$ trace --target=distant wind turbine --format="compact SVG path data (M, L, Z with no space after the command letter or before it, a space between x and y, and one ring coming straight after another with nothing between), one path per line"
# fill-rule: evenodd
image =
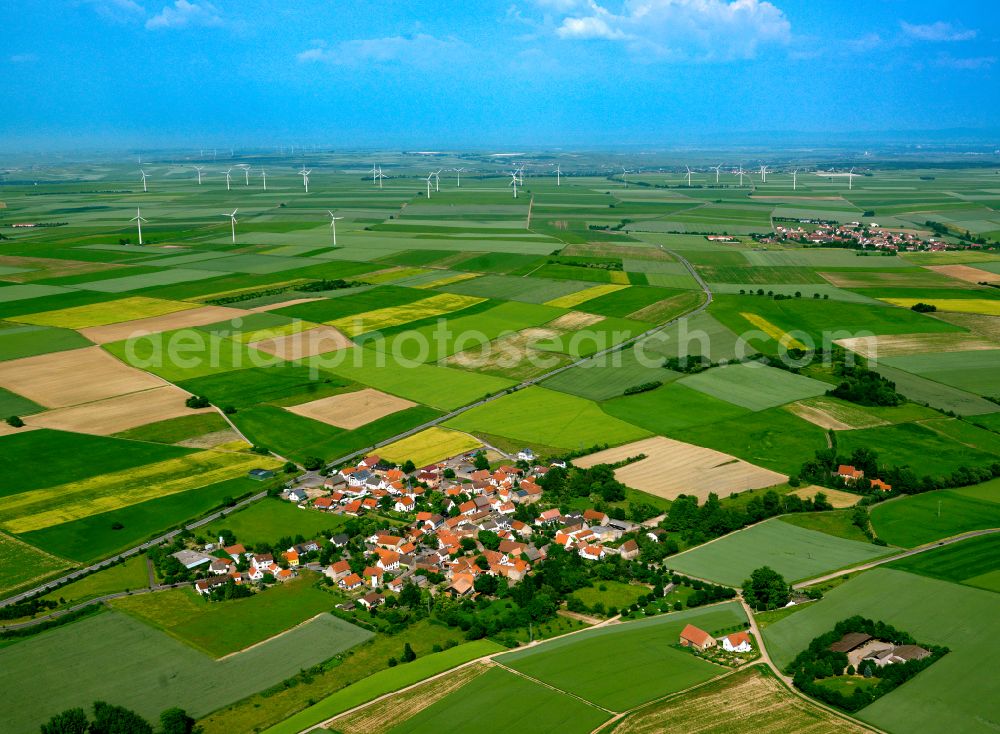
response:
M793 191L798 189L797 188L797 175L798 169L794 169L792 173L793 183Z
M140 169L141 178L143 186L144 193L147 192L147 175L144 170Z
M229 216L231 220L232 236L232 242L234 243L236 242L235 229L235 224L237 223L236 214L239 209L234 209L231 214L223 214L223 216Z
M305 193L308 193L309 175L311 172L311 170L307 170L304 166L298 173L303 177L303 182L305 190Z
M849 182L849 190L852 190L853 186L853 179L857 174L854 173L855 169L853 166L848 174Z
M561 168L560 164L557 164L556 170L557 176L557 186L558 188L561 184Z
M434 176L434 172L430 172L426 178L426 182L427 188L426 194L428 201L431 197L431 180Z
M762 183L766 183L766 175L768 171L766 165L761 165L760 167L760 171L761 179Z
M517 199L518 174L516 170L510 174L512 178L511 183L510 181L509 186L513 186L513 198Z
M739 176L740 180L739 186L742 187L743 185L743 179L745 175L747 175L745 171L741 165L738 170L733 174Z
M440 174L442 169L438 169L434 174L435 180L435 192L439 192L440 180Z
M344 218L343 216L339 217L334 215L332 211L328 210L331 220L331 225L333 246L336 247L337 243L336 236L336 221Z
M461 172L467 170L464 168L457 168L453 169L456 173L456 186L460 188L461 182Z
M691 179L692 173L691 169L687 166L685 166L687 172L686 174L687 182L687 186L691 188Z
M226 175L226 179L227 191L231 190L231 173L232 169L231 168L226 171L225 177Z
M250 165L241 164L237 166L243 169L245 173L245 185L249 187L249 177Z
M202 185L202 172L204 167L202 166L194 166L194 168L197 172L198 181L198 185Z
M136 221L138 228L138 233L139 245L143 245L141 223L148 220L141 217L141 213L139 208L137 208L137 216L129 221Z
M266 171L265 169L261 169L261 174L263 185L263 191L267 191L266 184Z
M630 171L624 167L622 167L622 175L624 183L624 188L628 188L627 174L631 172Z
M376 177L378 181L378 185L379 189L383 189L383 179L387 178L383 173L380 164L377 169Z
M716 174L716 184L719 184L719 180L720 172L722 165L722 164L712 167L715 170Z
M379 169L378 168L375 163L373 163L372 170L372 177L373 185L375 185L377 181L377 174Z

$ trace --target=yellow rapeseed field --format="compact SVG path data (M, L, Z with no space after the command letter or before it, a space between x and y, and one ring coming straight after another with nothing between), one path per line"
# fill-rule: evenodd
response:
M988 315L993 316L1000 316L1000 299L963 299L941 298L880 298L885 302L898 306L909 308L920 302L936 306L939 311Z
M20 323L77 329L104 325L163 315L196 308L198 304L137 296L99 303L20 316L13 319Z
M360 334L391 327L429 317L446 314L457 310L467 308L487 299L455 294L440 294L410 304L373 310L364 313L341 318L327 323L352 337Z
M784 348L795 348L806 350L807 346L784 331L760 315L744 312L740 314L753 325L765 333L779 342Z
M12 533L24 533L65 523L165 496L235 478L256 467L275 468L281 464L272 458L248 454L238 454L208 450L136 468L100 475L86 479L0 498L0 527Z
M391 461L399 463L410 459L418 466L426 465L452 456L479 448L480 442L468 434L438 427L432 427L414 435L400 440L378 450L379 455Z
M602 284L556 298L546 302L545 305L564 308L573 308L580 304L593 299L628 287L627 285L617 284Z

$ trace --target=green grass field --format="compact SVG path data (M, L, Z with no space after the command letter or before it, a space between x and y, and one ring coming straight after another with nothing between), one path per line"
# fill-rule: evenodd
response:
M8 535L0 533L0 595L5 595L31 582L67 568L73 565Z
M712 633L739 625L746 619L738 604L728 603L705 609L695 609L583 632L554 640L530 649L516 651L497 657L498 661L516 670L614 711L622 711L658 697L681 690L717 675L719 668L676 647L680 630L689 622Z
M590 607L597 603L603 604L606 609L613 607L620 610L633 604L639 597L649 593L650 589L644 586L610 580L598 582L594 585L580 588L571 595Z
M1000 395L1000 371L996 368L1000 359L1000 350L981 350L968 352L951 352L893 357L886 357L881 360L884 364L963 390L986 396Z
M378 697L411 685L431 676L444 672L469 661L494 653L502 651L502 647L488 640L483 639L453 647L447 650L420 657L408 664L382 670L340 690L330 696L274 726L267 729L265 734L296 734L303 729Z
M836 622L856 614L883 621L911 634L919 641L948 646L951 652L899 688L859 712L858 717L889 732L942 731L964 734L983 731L983 724L1000 720L1000 703L993 694L992 676L970 675L970 671L977 671L984 656L990 657L1000 652L1000 620L996 613L997 596L993 593L892 569L875 569L866 572L826 592L824 599L765 628L763 634L772 657L779 666L785 666L815 637L831 629Z
M825 572L861 563L889 554L893 550L869 544L842 538L790 524L777 519L772 519L671 557L667 562L670 569L732 586L739 586L755 569L766 565L779 572L789 581L797 581L819 575Z
M813 379L756 363L745 363L710 369L681 379L680 384L753 411L763 410L800 399L824 394L830 386Z
M4 729L11 734L34 734L42 723L56 713L74 706L89 708L94 700L105 700L134 710L150 720L156 720L162 710L175 706L183 707L190 715L200 716L245 696L251 691L261 690L364 641L371 634L328 614L259 646L219 662L151 626L120 612L107 612L0 649L0 684L21 703L4 714ZM61 660L59 665L39 666L42 660Z
M211 433L229 430L229 425L218 413L209 412L175 418L148 424L116 434L116 438L172 444Z
M313 587L317 576L309 571L300 576L244 599L224 602L210 602L201 597L191 588L174 589L153 594L131 596L114 600L112 604L115 608L141 619L199 650L216 658L233 653L265 640L314 616L330 611L337 602L337 597Z
M994 500L966 495L962 490L940 490L900 498L873 506L871 510L871 522L877 534L891 544L903 547L913 547L966 532L1000 526L1000 498ZM1000 488L1000 479L979 486Z
M610 415L658 434L665 435L684 428L733 419L748 413L746 409L692 388L680 382L672 382L654 390L625 397L617 397L602 404L602 409ZM663 370L660 377L673 374Z
M445 425L462 431L495 434L514 439L570 449L585 448L596 444L607 443L614 445L646 437L648 432L603 413L596 404L581 398L537 387L530 387L471 410L449 421Z
M314 538L328 531L336 533L346 520L345 516L310 510L304 512L291 503L279 500L266 500L251 505L214 522L201 532L206 538L214 538L224 529L228 529L236 535L238 542L250 545L264 542L272 544L282 537L294 537L300 534L308 538Z
M952 581L992 591L1000 592L1000 534L994 534L976 537L892 562L888 567L947 581Z
M180 381L178 385L193 394L205 397L218 406L233 406L239 408L264 403L291 405L321 398L342 391L350 382L327 373L319 374L305 366L283 362L265 367L254 367Z
M99 571L59 588L42 597L54 601L64 600L68 605L107 594L146 588L148 584L147 562L145 555L134 555L124 562Z
M452 694L426 708L402 724L390 730L394 733L412 732L416 734L445 732L457 734L469 731L469 727L482 728L494 731L516 731L528 734L558 731L582 734L590 732L610 717L605 711L567 695L536 684L531 681L499 668L493 668L465 685Z
M69 350L90 346L91 342L75 331L69 329L38 326L11 325L0 329L0 361L4 361Z
M947 432L935 429L936 420L920 423L907 423L850 431L843 431L838 434L838 447L841 454L848 455L855 449L863 447L876 450L880 464L899 466L908 466L920 477L927 475L936 476L945 475L961 467L987 467L997 460L997 454L985 451L953 438ZM928 462L928 457L933 457L933 462ZM969 426L972 431L981 430Z

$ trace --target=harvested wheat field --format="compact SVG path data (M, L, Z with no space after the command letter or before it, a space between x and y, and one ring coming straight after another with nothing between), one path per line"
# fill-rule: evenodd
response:
M526 380L544 373L570 361L571 357L557 352L536 349L533 345L540 342L548 342L561 336L562 332L542 327L531 327L495 340L486 345L455 354L445 360L445 364L451 365L467 369L498 373L515 380Z
M46 407L57 408L87 403L163 386L167 383L157 377L122 363L97 346L24 358L0 363L0 385Z
M358 391L331 396L285 408L290 412L344 429L355 429L390 414L415 406L417 403L369 388Z
M27 424L19 428L12 427L5 421L0 421L0 437L11 435L16 433L29 431L34 429Z
M663 437L657 436L609 449L574 460L575 465L586 468L603 463L614 463L643 454L646 458L616 470L615 475L618 480L631 487L667 499L673 499L682 494L693 495L704 501L712 491L723 497L731 493L772 486L788 480L785 475L763 468L724 453Z
M196 436L178 442L174 445L190 448L225 450L225 446L230 445L235 446L237 443L247 445L234 430L228 429L229 430L216 431Z
M212 412L213 408L193 409L186 407L185 402L190 394L172 384L75 406L57 409L25 417L25 423L30 426L101 435L109 435L150 423L197 413Z
M936 316L942 320L963 327L972 333L1000 343L1000 317L977 314L953 313L941 313Z
M792 693L759 665L711 682L687 694L674 697L664 703L652 704L626 717L610 731L616 734L659 734L670 730L689 734L785 734L790 731L799 734L860 734L874 730L822 708Z
M810 485L805 487L800 487L789 493L797 496L805 500L813 499L818 493L823 493L826 497L828 502L836 509L841 509L854 506L860 500L861 496L840 490L821 487L814 485Z
M998 349L998 343L974 334L948 333L925 333L919 334L887 335L839 339L834 342L869 359L942 352L954 352Z
M387 696L351 713L344 714L328 723L328 727L343 734L381 734L403 724L428 707L452 693L487 671L491 666L484 663L475 663L458 669L400 692Z
M802 418L816 425L826 429L841 430L850 430L868 428L885 425L889 425L889 421L882 419L859 407L825 397L819 396L798 401L785 405L785 409Z
M936 265L926 266L927 269L944 275L949 277L976 284L983 282L990 283L996 283L1000 282L1000 274L995 273L967 265L955 264L957 265Z
M131 337L164 332L182 328L201 326L244 316L248 313L239 309L217 306L203 306L189 309L173 313L100 326L79 329L80 333L96 344L104 344L123 340Z
M571 311L546 324L549 327L559 330L573 331L587 327L603 321L605 317L578 311Z
M296 333L272 337L250 343L249 346L260 351L282 359L291 361L340 350L354 345L349 339L337 329L331 326L319 326Z

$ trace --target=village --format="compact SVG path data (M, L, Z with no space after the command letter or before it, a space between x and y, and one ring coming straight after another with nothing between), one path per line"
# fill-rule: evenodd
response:
M284 488L278 497L306 512L318 512L341 518L370 518L376 528L357 540L345 532L296 544L276 553L257 553L240 544L208 543L203 548L187 547L171 554L183 567L198 577L193 587L202 595L220 599L223 587L254 586L261 588L295 578L303 568L320 573L353 599L338 606L343 610L373 609L386 602L386 593L398 594L409 584L457 599L477 597L481 591L490 592L502 578L509 587L522 581L537 563L544 560L554 544L586 561L599 561L614 555L628 561L639 557L638 535L655 544L666 536L662 529L608 516L606 512L591 508L581 510L539 509L535 506L544 495L539 483L551 469L566 469L566 462L556 461L545 467L537 462L530 448L516 454L516 463L501 462L491 469L484 453L467 453L417 469L409 461L401 467L374 454L336 472L306 474Z

